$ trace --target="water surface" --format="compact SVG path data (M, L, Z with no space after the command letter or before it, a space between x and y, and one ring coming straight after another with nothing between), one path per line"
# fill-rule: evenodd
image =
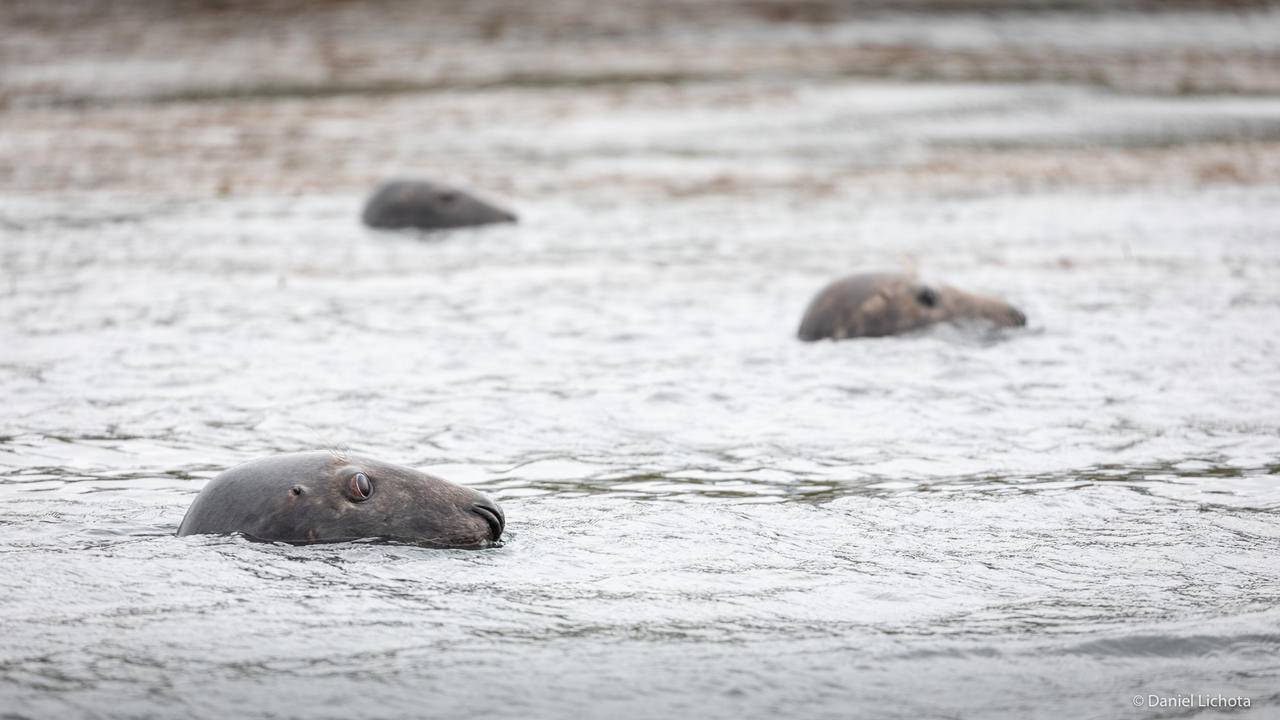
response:
M1067 194L922 202L751 207L724 201L689 202L661 214L532 208L523 224L427 239L356 228L350 199L330 197L129 205L71 211L30 206L6 231L4 502L4 695L19 715L340 716L377 697L377 713L538 715L907 716L1159 716L1130 706L1133 695L1203 693L1250 697L1255 709L1276 705L1279 373L1276 364L1278 191L1263 188L1176 193ZM259 455L317 447L345 448L434 471L491 493L507 508L510 539L498 550L468 553L360 543L297 548L172 534L194 492L220 469ZM904 338L804 345L792 337L805 303L837 268L893 267L905 257L957 285L1002 294L1031 316L1024 331L946 327Z
M771 73L716 74L738 56L662 26L668 44L605 55L608 73L662 68L673 45L708 59L680 82L604 80L438 87L432 62L385 96L338 84L316 97L223 87L196 63L142 76L118 105L75 95L112 90L127 62L84 75L31 49L2 79L15 94L0 141L0 545L0 707L15 717L366 717L1051 718L1215 717L1217 707L1146 707L1155 701L1248 699L1247 718L1280 713L1280 363L1280 106L1250 69L1272 57L1274 11L1243 15L1161 14L1148 25L1127 14L955 16L924 27L894 15L864 24L724 26L733 47L790 58ZM192 497L217 472L257 456L320 448L350 451L424 469L490 493L504 505L509 531L503 547L475 553L369 543L295 547L173 534ZM944 326L898 338L804 344L794 334L810 296L844 272L898 268L1013 302L1031 318L1025 329ZM1079 52L1217 47L1185 91L1221 69L1252 94L1145 94L1115 89L1168 85L1142 58L1115 65L1094 85L984 83L981 65L1018 46L1056 46ZM356 223L362 197L383 175L427 171L473 186L520 212L520 224L429 235L370 232ZM952 83L854 79L793 47L859 46L885 30L939 52L999 47ZM525 37L505 34L488 57L516 63Z

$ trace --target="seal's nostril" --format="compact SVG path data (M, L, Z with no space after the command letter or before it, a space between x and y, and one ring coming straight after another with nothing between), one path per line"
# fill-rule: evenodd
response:
M478 504L473 505L472 510L483 518L489 527L491 535L491 540L497 541L500 538L505 526L505 519L501 509L496 504L489 502L490 503Z

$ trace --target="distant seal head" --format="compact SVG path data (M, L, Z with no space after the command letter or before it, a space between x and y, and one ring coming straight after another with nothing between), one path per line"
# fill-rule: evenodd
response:
M367 226L383 229L400 229L411 228L424 230L445 229L494 223L515 222L517 218L513 213L490 204L458 189L423 180L391 180L377 188L364 207L362 219Z
M939 322L972 319L986 320L1002 327L1025 326L1026 316L1016 308L1000 300L971 293L947 286L922 283L912 275L893 273L866 273L849 276L831 283L812 300L800 324L798 335L801 340L812 341L828 338L835 339L887 336L925 327Z
M498 542L506 522L501 508L484 494L409 468L357 457L344 457L328 452L310 452L261 458L228 470L212 479L196 497L179 526L177 535L240 533L251 539L302 544L349 541L366 538L378 538L444 548L484 548Z

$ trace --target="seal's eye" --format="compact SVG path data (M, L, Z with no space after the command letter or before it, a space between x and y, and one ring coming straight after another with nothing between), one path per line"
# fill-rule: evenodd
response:
M296 496L300 495L304 492L304 488L299 485L293 485L290 490L292 494Z
M916 300L923 306L932 308L936 306L939 298L936 292L932 288L924 287L916 291Z
M373 488L370 480L366 474L361 472L357 472L350 477L348 489L350 497L355 501L361 501L367 499L372 493Z
M438 195L440 201L446 203L454 203L457 199L457 194L452 192L443 192Z

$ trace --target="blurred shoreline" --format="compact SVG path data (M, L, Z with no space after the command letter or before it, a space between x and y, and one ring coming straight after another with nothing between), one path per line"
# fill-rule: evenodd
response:
M963 82L1061 82L1156 94L1275 94L1280 88L1280 31L1280 7L1266 3L942 2L897 3L727 2L584 3L563 1L551 3L486 2L166 3L10 3L0 6L0 24L8 28L0 45L0 104L16 107L138 101L377 95L518 86L551 87L660 82L731 81L763 76L801 81L841 78Z
M1280 177L1280 5L1256 2L803 2L662 0L653 3L486 0L467 2L18 2L0 3L0 117L7 131L0 145L0 194L121 191L201 197L251 193L359 193L389 173L422 171L520 196L591 195L603 182L647 196L678 197L792 190L800 193L919 194L1022 191L1043 188L1275 183ZM641 148L625 138L648 127L714 112L729 126L789 109L802 125L806 102L843 162L832 164L818 148L774 159L771 170L735 162L730 151L674 142L675 128ZM861 123L859 87L872 97L898 86L910 86L902 128L871 117L867 143L840 127ZM912 103L924 102L944 122L1026 117L1006 138L986 130L914 134ZM619 136L560 150L539 145L542 129L577 125L578 135L597 133L602 122ZM994 101L928 101L928 95L981 87L1022 88ZM669 166L657 173L619 161L606 171L570 172L619 154L650 167L660 158ZM1132 113L1134 97L1166 104ZM1056 111L1077 118L1057 128ZM837 108L825 96L845 97Z

